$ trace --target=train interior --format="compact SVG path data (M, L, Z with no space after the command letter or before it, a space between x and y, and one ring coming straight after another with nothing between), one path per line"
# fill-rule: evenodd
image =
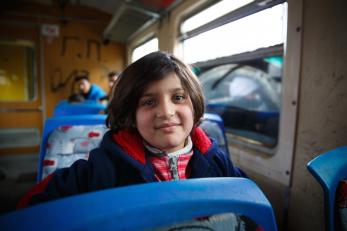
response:
M323 189L307 169L307 163L322 153L347 144L347 13L347 0L319 0L164 0L5 0L0 2L0 214L14 211L18 200L40 179L53 170L38 165L40 158L40 149L47 120L64 115L64 104L70 95L79 90L73 79L82 74L88 75L92 83L99 85L105 92L109 92L108 74L113 71L121 73L127 66L144 55L157 50L172 53L191 65L194 72L199 78L204 92L207 117L216 122L221 129L221 140L234 164L242 169L262 190L274 208L278 230L325 230L324 199ZM107 107L99 106L92 109L98 114ZM105 115L95 115L95 120L105 119ZM209 114L218 114L218 118L211 118Z

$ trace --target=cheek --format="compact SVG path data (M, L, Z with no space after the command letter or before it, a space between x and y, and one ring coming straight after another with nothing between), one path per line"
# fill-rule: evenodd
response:
M138 125L141 124L141 119L144 117L141 117L141 111L137 110L135 116L136 127L140 126Z
M136 113L136 126L139 131L140 131L147 126L149 126L149 120L150 122L149 115L149 114L144 112L143 110L137 110Z
M182 115L184 118L187 125L187 126L192 127L193 127L194 123L194 113L193 109L191 105L190 105L186 107L182 110L181 111Z

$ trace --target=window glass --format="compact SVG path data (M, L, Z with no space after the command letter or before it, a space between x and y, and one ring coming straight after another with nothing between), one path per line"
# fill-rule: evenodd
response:
M215 19L224 15L229 12L233 11L249 3L255 1L253 0L224 0L204 10L184 21L181 25L181 33L185 33L193 30L200 26L201 26Z
M184 61L191 63L208 60L220 57L228 56L258 49L259 48L271 46L284 43L286 35L286 21L287 3L284 3L251 15L229 23L187 39L182 41L183 57ZM206 46L206 41L208 41L208 46Z
M34 69L34 50L32 42L22 41L18 42L4 41L0 41L0 101L6 102L7 101L28 101L33 100L35 96Z
M158 39L156 38L154 38L137 47L133 50L132 57L132 62L134 62L140 58L152 52L158 51L159 47L158 46Z
M236 66L234 64L230 64L228 65L224 65L218 66L214 68L210 71L204 72L201 78L199 79L203 87L204 85L204 93L205 99L210 100L212 100L217 97L214 95L219 94L212 88L214 83L223 76L234 66Z
M235 63L220 65L212 68L202 73L199 78L200 78L205 96L206 104L206 111L219 114L223 118L225 126L227 132L238 138L270 148L276 147L278 139L278 131L280 111L281 93L282 65L282 56L272 56L274 57L261 58L240 63Z
M231 142L241 143L256 148L262 145L261 151L272 152L272 148L276 147L278 140L279 123L281 104L283 60L283 49L286 37L287 25L287 2L279 3L271 0L266 2L252 1L230 1L224 0L182 22L180 29L180 38L184 61L203 71L199 75L203 87L206 103L206 112L217 113L223 118L228 136ZM215 11L218 7L222 6L223 10Z

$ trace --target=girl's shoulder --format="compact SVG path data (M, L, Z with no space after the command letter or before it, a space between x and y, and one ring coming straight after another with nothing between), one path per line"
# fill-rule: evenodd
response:
M108 160L112 162L122 163L123 160L133 165L145 165L146 161L144 147L142 140L139 136L133 133L125 131L122 131L115 134L108 130L105 134L98 148L94 149L90 154L89 160L94 161L104 161Z

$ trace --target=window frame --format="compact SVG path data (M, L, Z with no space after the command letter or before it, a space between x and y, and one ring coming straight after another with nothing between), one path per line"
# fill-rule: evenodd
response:
M243 18L256 13L272 7L282 3L286 2L286 0L271 0L263 4L256 1L239 8L211 21L192 30L188 32L182 33L180 29L178 40L180 43L184 40L194 37L200 34L232 22ZM189 14L180 21L180 25L185 21L199 12L212 5L208 4L205 8L198 11L193 11L195 13Z
M30 52L26 52L26 56L30 55L31 59L27 64L29 66L28 71L32 72L27 76L32 79L31 80L31 87L33 92L32 97L27 100L16 100L0 101L1 104L24 103L31 103L37 101L39 96L38 87L37 66L36 60L37 58L36 46L34 42L30 40L19 40L15 39L13 40L6 38L0 38L0 44L6 44L25 47L23 48L28 49L30 49ZM29 85L26 86L29 88Z
M282 1L287 3L287 34L285 38L284 45L283 75L282 84L281 113L280 121L279 140L275 154L270 156L263 153L247 147L238 145L229 145L229 149L231 153L231 157L236 164L248 171L264 176L285 186L290 186L292 167L292 163L294 156L296 138L298 105L300 84L301 56L303 28L303 8L304 4L303 0L296 1ZM257 166L257 168L250 168L247 166ZM182 21L187 18L182 17ZM177 41L180 39L177 36ZM177 29L179 32L179 25Z
M264 3L261 1L254 1L213 20L190 31L183 33L181 31L181 27L179 26L179 31L178 42L182 44L184 40L191 38L221 26L246 17L288 1L286 0L271 0ZM239 62L271 56L282 56L284 59L284 46L285 40L284 43L268 47L265 47L255 50L232 55L194 63L191 65L201 68L206 68L233 62ZM274 147L270 148L260 145L246 138L244 139L235 139L235 136L227 132L226 134L228 142L248 147L255 151L259 151L267 155L275 155L279 145L280 139L280 131L278 135L277 143ZM217 3L218 1L211 4L205 5L182 18L179 25L181 25L185 21L212 5ZM284 77L284 64L282 70L282 77ZM283 102L283 91L282 93L280 101ZM280 113L280 121L283 111L281 108ZM281 121L278 128L279 132L281 129Z

